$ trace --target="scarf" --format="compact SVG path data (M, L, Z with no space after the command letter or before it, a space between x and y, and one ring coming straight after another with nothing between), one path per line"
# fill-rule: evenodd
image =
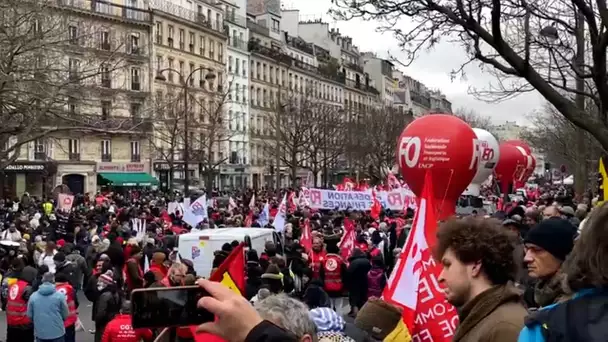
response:
M568 297L564 290L564 286L566 282L566 275L560 272L558 272L551 277L547 280L541 280L537 282L534 288L534 299L536 303L539 307L543 307L559 302L564 301Z
M508 285L497 285L483 292L462 307L459 315L460 323L455 335L452 341L455 342L459 341L463 338L480 322L497 308L501 305L507 302L511 302L520 301L520 294L516 292L512 286Z

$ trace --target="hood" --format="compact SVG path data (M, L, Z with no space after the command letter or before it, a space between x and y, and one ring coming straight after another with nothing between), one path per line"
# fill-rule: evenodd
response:
M30 284L34 283L33 282L36 278L38 273L36 269L30 266L26 266L21 272L18 278Z
M55 293L56 291L55 285L51 283L45 282L40 286L38 291L41 295L45 296L49 296Z

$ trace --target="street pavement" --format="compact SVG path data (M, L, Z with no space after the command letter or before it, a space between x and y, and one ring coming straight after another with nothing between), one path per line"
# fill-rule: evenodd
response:
M76 341L81 342L94 342L94 335L88 332L88 330L93 328L93 322L91 321L92 311L92 307L90 302L86 299L84 295L81 290L78 295L79 303L79 316L85 327L85 331L77 332L76 335ZM6 316L3 310L0 314L0 341L6 341Z

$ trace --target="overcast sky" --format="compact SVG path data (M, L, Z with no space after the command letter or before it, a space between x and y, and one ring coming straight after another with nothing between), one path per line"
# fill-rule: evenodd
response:
M453 104L453 108L465 107L473 109L481 114L490 116L496 124L514 120L523 123L527 114L541 107L544 101L541 96L536 93L523 94L514 99L498 103L488 103L475 99L473 95L468 94L469 87L486 88L494 78L490 75L481 71L478 64L471 64L466 70L466 78L457 78L452 81L450 75L451 71L460 67L466 59L466 55L459 45L444 42L439 44L432 50L420 55L409 68L397 67L408 75L422 82L428 87L441 90ZM353 43L359 47L361 51L372 51L383 57L387 57L389 52L397 58L399 50L397 44L392 35L374 32L377 25L373 22L367 22L360 20L354 20L347 22L336 22L328 16L327 12L331 6L331 0L283 0L286 8L293 9L299 9L301 18L307 20L322 18L333 27L337 27L342 34L353 37Z

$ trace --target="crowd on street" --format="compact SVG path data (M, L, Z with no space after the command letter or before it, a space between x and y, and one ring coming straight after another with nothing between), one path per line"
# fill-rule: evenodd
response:
M238 342L287 341L411 341L408 330L401 328L403 309L381 298L414 222L415 210L391 211L317 210L296 203L288 207L281 246L267 241L263 250L246 250L246 285L242 295L198 275L192 261L176 252L179 236L196 228L200 230L251 226L271 229L286 190L246 190L227 193L215 192L208 197L230 197L230 206L209 205L206 219L194 228L183 221L183 212L168 207L182 198L153 191L131 191L76 195L70 211L58 208L56 198L37 198L24 194L21 198L0 200L0 272L2 276L2 309L6 312L7 342L75 342L77 331L93 334L96 342L125 342L169 340L163 329L134 329L131 325L129 294L135 289L199 284L213 296L202 298L199 304L216 315L216 321L199 326L200 331L219 340ZM476 214L448 219L439 225L433 256L442 269L438 279L448 302L458 309L459 323L452 341L477 342L606 341L608 266L607 207L588 197L576 202L571 195L553 188L543 188L537 198L522 198L503 209L484 216ZM224 244L209 261L213 269L220 267L240 241ZM345 226L354 228L357 236L346 257L343 252ZM177 341L194 341L197 334L187 327L175 329ZM91 317L79 316L79 306L92 305ZM266 202L270 208L268 220L261 220ZM137 220L145 223L145 234L138 233ZM311 230L310 244L302 243L304 233ZM78 293L83 293L88 303L80 303Z

